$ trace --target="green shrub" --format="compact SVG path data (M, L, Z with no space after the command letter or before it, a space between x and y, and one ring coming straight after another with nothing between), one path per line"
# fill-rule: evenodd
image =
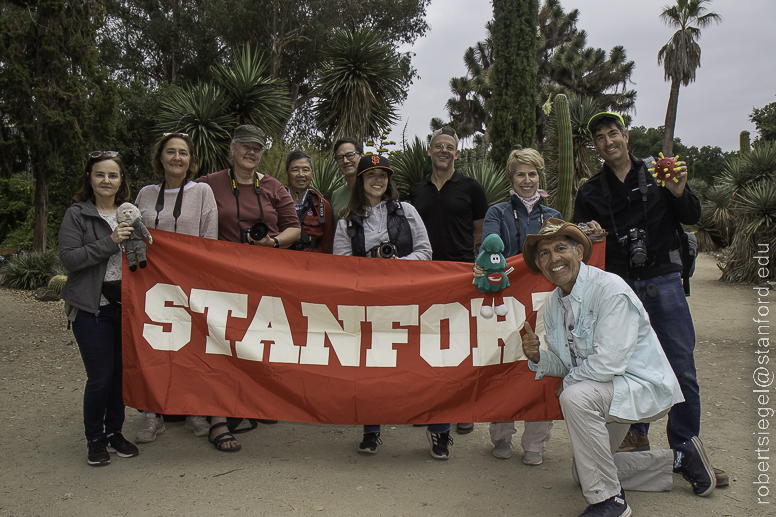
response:
M66 274L59 261L57 250L52 249L42 253L29 253L14 258L4 265L0 271L2 275L1 285L11 288L32 290L46 285L51 277L60 274Z

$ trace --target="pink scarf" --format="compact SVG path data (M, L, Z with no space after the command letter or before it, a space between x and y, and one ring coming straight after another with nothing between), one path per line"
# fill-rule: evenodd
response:
M510 190L510 195L514 195L518 197L522 202L525 206L529 214L531 213L533 208L540 199L543 198L548 197L548 193L542 189L537 189L536 193L532 197L528 198L524 198L519 196L514 190Z

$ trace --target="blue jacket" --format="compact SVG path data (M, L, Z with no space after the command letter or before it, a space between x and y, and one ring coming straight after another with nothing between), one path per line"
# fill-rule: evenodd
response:
M544 306L545 338L548 350L540 349L540 362L527 361L529 368L536 373L537 380L544 376L563 377L564 388L585 379L600 382L613 382L614 394L609 413L621 420L638 421L648 419L668 409L673 405L684 401L678 382L653 329L642 303L624 280L615 275L581 263L577 280L569 296L575 319L573 333L581 362L579 366L574 365L565 334L565 313L559 286L550 294Z
M522 253L522 248L526 235L538 233L544 221L550 217L562 219L561 215L557 210L537 204L529 215L527 209L518 196L513 194L511 197L513 202L508 201L496 204L490 207L486 214L483 225L482 239L494 233L500 236L505 245L504 256L509 257ZM517 212L520 230L519 239L514 219L514 211ZM513 210L513 203L516 208Z

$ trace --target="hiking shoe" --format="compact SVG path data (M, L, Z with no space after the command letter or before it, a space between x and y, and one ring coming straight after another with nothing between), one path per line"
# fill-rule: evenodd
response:
M92 466L102 466L110 464L110 456L107 449L107 439L104 437L93 441L89 441L87 447L88 452L87 463Z
M431 432L427 429L426 434L430 444L430 453L432 457L445 460L449 459L449 451L448 447L454 443L450 435L449 431L438 433Z
M362 453L371 454L376 454L378 445L382 444L379 432L367 432L369 433L364 433L362 442L359 444L358 451Z
M107 436L107 452L116 452L118 456L124 458L137 456L139 452L138 448L133 444L124 438L120 431Z
M714 475L716 480L716 488L725 486L729 486L729 477L723 469L713 468Z
M706 496L710 494L716 486L716 478L708 456L700 440L696 435L691 440L678 445L674 449L675 453L674 472L682 474L685 479L690 482L694 493L699 496Z
M507 459L511 458L512 454L512 444L510 440L505 438L502 438L497 441L494 446L492 453L496 458L503 459Z
M649 436L641 436L629 430L618 449L616 452L631 452L650 451Z
M207 421L204 416L186 415L185 429L193 432L195 436L200 437L208 435L210 429L210 425Z
M537 452L525 451L523 458L523 463L527 465L534 466L541 465L543 461L542 452Z
M145 420L136 434L136 443L148 443L154 441L159 433L163 433L166 429L164 425L164 421L162 416L158 416L154 413L144 413Z
M468 434L472 432L474 428L474 424L472 423L457 423L456 426L456 432L459 434L463 435Z
M599 503L589 505L583 513L578 516L580 517L630 517L632 512L625 499L624 491L621 489L619 494Z

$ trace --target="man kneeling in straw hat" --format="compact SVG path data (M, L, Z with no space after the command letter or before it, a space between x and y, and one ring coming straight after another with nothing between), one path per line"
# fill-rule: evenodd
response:
M564 378L558 390L560 404L567 426L573 450L572 472L590 506L580 516L628 517L631 511L625 499L624 490L658 491L671 489L672 471L685 475L698 496L709 495L715 489L715 479L707 454L697 436L673 449L615 453L631 423L655 421L666 415L672 405L683 401L679 384L652 328L642 303L625 281L618 276L584 264L593 251L591 241L576 225L549 217L538 234L527 236L523 249L524 261L533 273L541 273L557 287L549 296L544 307L547 350L540 350L540 340L526 321L522 346L530 369L536 372L537 381L545 375Z

